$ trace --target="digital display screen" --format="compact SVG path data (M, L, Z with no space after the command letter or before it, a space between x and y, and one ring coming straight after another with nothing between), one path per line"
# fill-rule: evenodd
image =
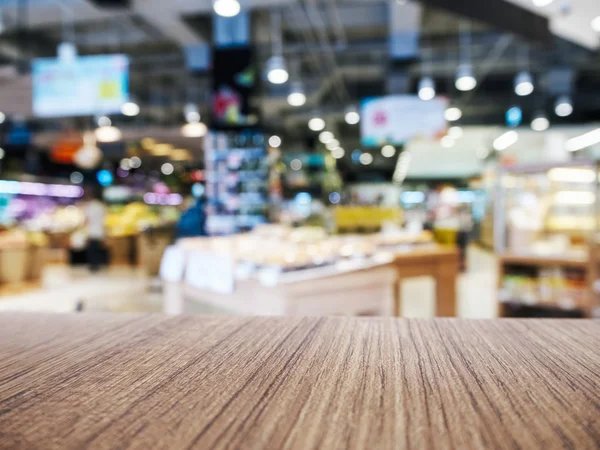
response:
M38 117L54 117L77 116L118 113L123 104L128 101L129 67L129 58L125 55L115 54L77 57L72 61L65 62L55 58L35 59L32 64L33 92L33 112Z

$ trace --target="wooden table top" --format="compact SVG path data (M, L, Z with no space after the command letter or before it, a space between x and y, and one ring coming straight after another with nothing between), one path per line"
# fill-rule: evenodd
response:
M233 449L394 448L419 449L480 448L598 448L600 441L600 321L533 320L471 321L452 319L422 320L399 320L388 318L263 318L255 317L82 314L57 315L10 313L0 315L0 449L164 448Z

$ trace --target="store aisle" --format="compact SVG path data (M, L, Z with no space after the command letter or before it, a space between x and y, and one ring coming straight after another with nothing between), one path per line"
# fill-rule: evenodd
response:
M4 291L0 290L0 312L12 310L64 312L75 311L79 302L83 302L85 309L89 311L134 312L163 312L162 296L155 281L146 277L138 270L125 267L114 267L92 276L85 268L72 268L65 266L51 266L45 272L41 287L26 286L19 290ZM493 254L473 245L468 251L468 271L460 276L457 288L457 293L459 304L459 316L466 318L491 318L496 316L496 261ZM417 317L426 318L434 316L435 282L431 279L424 277L404 281L402 286L403 312L406 317ZM195 314L209 314L221 312L204 305L195 303L186 305L185 311Z

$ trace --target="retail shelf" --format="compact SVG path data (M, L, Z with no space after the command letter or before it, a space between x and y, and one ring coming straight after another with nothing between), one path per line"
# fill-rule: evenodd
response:
M587 268L589 263L588 257L574 256L544 256L527 253L504 253L499 255L499 261L505 264L516 264L538 266L555 266L572 267Z

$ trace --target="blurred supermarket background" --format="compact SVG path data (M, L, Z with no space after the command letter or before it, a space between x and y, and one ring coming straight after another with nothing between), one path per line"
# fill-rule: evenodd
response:
M172 313L447 316L474 317L590 317L598 314L600 105L600 3L595 0L390 0L233 0L165 2L161 0L0 0L0 311L161 311Z

